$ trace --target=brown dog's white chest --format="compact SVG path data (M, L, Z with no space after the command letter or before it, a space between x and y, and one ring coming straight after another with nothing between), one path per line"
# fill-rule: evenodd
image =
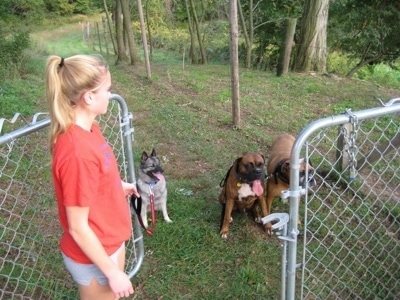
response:
M256 196L255 192L254 192L249 184L245 183L242 183L238 191L238 200L241 201L245 198L249 197L250 196Z

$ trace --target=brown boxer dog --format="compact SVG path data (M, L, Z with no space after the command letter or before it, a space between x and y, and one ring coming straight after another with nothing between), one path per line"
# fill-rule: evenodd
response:
M295 140L294 136L287 134L282 134L277 137L270 148L270 153L267 166L266 197L267 215L271 214L271 209L272 203L275 198L280 197L283 190L288 190L290 186L290 161L291 151ZM314 170L312 166L305 162L301 162L299 169L299 185L302 187L307 179L309 186L313 186L316 183L312 177ZM266 232L271 236L271 223L266 223ZM306 180L306 169L308 169L308 177Z
M265 159L263 154L259 152L247 152L238 158L237 158L226 174L225 178L221 181L220 185L222 189L219 196L219 201L222 205L220 232L221 238L227 239L229 232L229 225L233 220L231 215L234 210L243 211L250 209L252 210L255 218L255 221L261 223L261 218L267 215L267 208L265 198L264 187L266 175L265 174ZM262 215L261 216L258 207L260 207Z

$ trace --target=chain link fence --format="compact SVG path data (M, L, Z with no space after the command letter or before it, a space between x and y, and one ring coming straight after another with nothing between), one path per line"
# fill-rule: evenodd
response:
M290 190L284 192L290 199L290 214L274 214L280 222L283 260L282 273L282 299L400 299L400 112L399 97L377 108L356 112L349 110L341 115L313 122L298 135L292 150L291 165ZM299 165L303 157L312 163L317 185L311 188L299 186ZM288 225L281 226L286 215Z
M58 213L52 185L48 144L48 127L50 122L46 114L36 114L30 122L20 115L16 114L12 120L0 119L0 299L77 299L77 289L68 273L63 266L62 258L58 246L61 230L58 220ZM133 135L132 116L128 111L125 101L118 95L112 95L108 111L98 121L106 138L112 147L119 163L122 178L126 181L135 183L132 143ZM134 227L134 234L127 244L126 254L127 262L126 271L130 278L134 276L141 266L144 254L143 237L137 218L133 213Z

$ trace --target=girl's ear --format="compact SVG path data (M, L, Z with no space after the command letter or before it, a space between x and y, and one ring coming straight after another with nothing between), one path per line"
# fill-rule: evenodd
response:
M84 92L82 99L83 97L83 102L84 100L87 105L91 105L93 97L91 92L86 92L85 94Z

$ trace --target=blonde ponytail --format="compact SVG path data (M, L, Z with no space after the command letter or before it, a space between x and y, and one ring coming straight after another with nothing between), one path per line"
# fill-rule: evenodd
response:
M45 72L46 72L46 100L49 108L49 112L51 121L49 137L50 147L51 153L58 136L68 130L71 125L75 122L74 108L81 100L84 93L93 89L100 84L102 79L108 68L108 66L101 56L93 55L76 55L65 59L58 56L50 56L47 60Z

